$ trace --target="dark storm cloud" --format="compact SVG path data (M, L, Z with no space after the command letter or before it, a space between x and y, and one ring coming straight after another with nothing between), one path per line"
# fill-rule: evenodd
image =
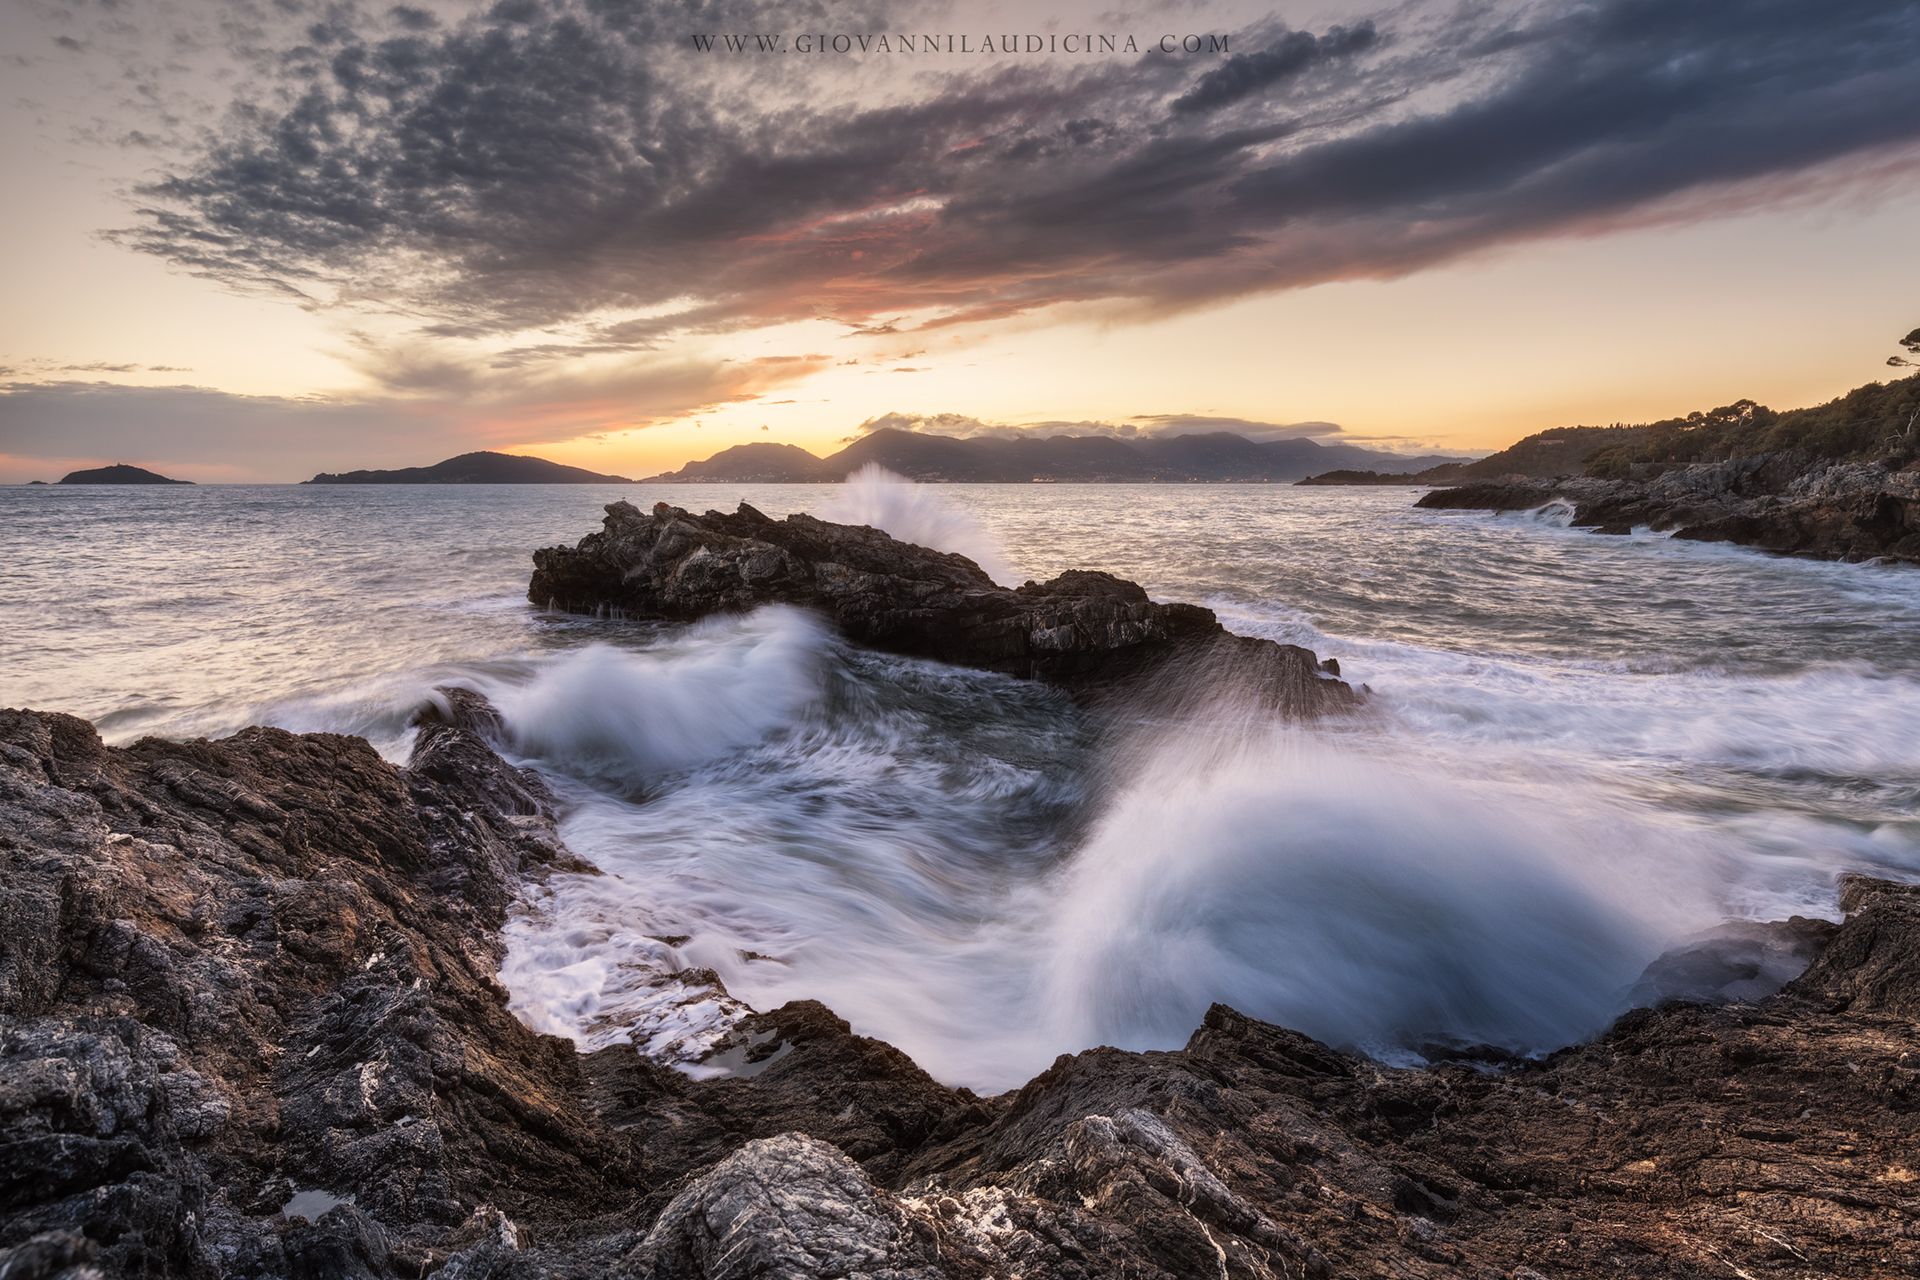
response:
M888 67L735 66L688 52L682 11L599 0L512 0L454 27L338 9L315 18L316 38L283 64L282 102L236 113L209 146L148 190L142 222L123 241L230 284L407 312L447 337L573 324L585 333L523 345L501 359L526 363L576 351L643 350L673 338L817 315L877 334L911 311L973 322L1060 302L1123 301L1150 311L1337 278L1391 275L1510 241L1634 220L1690 201L1703 212L1741 181L1801 184L1810 167L1920 137L1920 0L1750 0L1735 7L1680 0L1606 0L1554 11L1473 7L1442 18L1414 10L1313 34L1266 24L1243 33L1227 62L1148 55L1131 62L946 63L920 97L865 106L853 95ZM743 3L700 19L713 30L770 29ZM631 322L591 318L621 308L651 313Z
M1335 25L1319 38L1305 31L1288 31L1268 47L1252 53L1231 55L1223 65L1202 75L1190 90L1171 102L1176 115L1209 112L1299 76L1313 65L1364 51L1379 42L1374 22L1366 21L1349 28Z
M1817 7L1777 0L1729 8L1659 0L1615 0L1564 19L1532 43L1528 65L1498 89L1444 113L1385 126L1254 169L1234 187L1245 208L1280 222L1374 215L1384 209L1430 218L1467 220L1493 231L1633 204L1710 183L1794 170L1846 152L1920 137L1920 78L1912 74L1920 49L1920 6L1873 0L1832 0Z

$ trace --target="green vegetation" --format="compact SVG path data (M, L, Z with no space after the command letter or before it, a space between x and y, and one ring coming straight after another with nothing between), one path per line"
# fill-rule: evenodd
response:
M1920 464L1920 373L1888 383L1871 383L1823 405L1780 412L1747 400L1650 424L1560 427L1529 436L1505 450L1464 466L1434 468L1415 477L1417 483L1451 483L1516 475L1545 478L1582 473L1608 479L1641 476L1691 464L1783 452L1799 453L1809 462L1882 459L1897 467Z
M1897 354L1887 358L1887 365L1894 367L1920 367L1920 362L1910 357L1920 356L1920 329L1916 329L1898 341L1906 355Z
M1512 474L1547 477L1578 473L1597 452L1628 448L1653 428L1645 426L1575 426L1550 429L1522 439L1507 449L1456 469L1452 474L1435 479L1493 479Z
M1416 482L1446 484L1516 475L1549 478L1580 473L1606 479L1646 475L1689 464L1792 452L1811 462L1882 459L1899 468L1920 463L1920 373L1885 383L1869 383L1823 405L1780 412L1749 400L1648 424L1562 427L1528 436L1507 449L1466 465L1434 468L1415 477ZM1919 368L1920 328L1898 341L1907 354L1888 358L1889 366Z
M1917 453L1916 427L1920 425L1920 374L1889 383L1870 383L1822 406L1779 412L1745 399L1713 410L1625 430L1631 433L1595 449L1584 461L1586 474L1603 477L1624 476L1644 467L1658 471L1693 463L1792 451L1822 461L1884 458L1899 465L1913 461Z

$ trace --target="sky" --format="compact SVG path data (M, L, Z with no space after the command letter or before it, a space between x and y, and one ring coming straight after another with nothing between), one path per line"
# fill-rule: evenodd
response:
M1646 420L1750 397L1784 409L1873 381L1920 309L1920 0L1645 0L1115 4L570 0L12 0L0 10L0 483L53 478L73 467L125 460L198 481L293 481L320 471L424 464L474 448L503 449L641 477L742 442L778 441L825 453L881 424L944 432L1248 430L1419 451L1486 451L1555 424ZM778 52L701 49L695 35L768 35Z

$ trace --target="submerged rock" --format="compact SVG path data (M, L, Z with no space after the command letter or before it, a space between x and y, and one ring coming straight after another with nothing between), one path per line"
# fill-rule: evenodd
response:
M1642 526L1688 540L1730 542L1776 552L1847 561L1882 559L1920 564L1920 469L1897 470L1876 462L1813 463L1790 453L1676 467L1643 479L1564 478L1548 482L1519 478L1475 483L1426 493L1415 504L1430 509L1525 510L1559 499L1573 505L1573 525L1611 534Z
M489 750L490 708L454 694L426 718L409 768L390 766L358 739L254 729L221 741L104 746L85 722L37 712L0 712L0 1273L9 1280L106 1275L166 1277L766 1277L1504 1277L1893 1276L1920 1272L1920 890L1857 878L1845 886L1846 924L1730 934L1734 947L1676 955L1648 978L1712 991L1779 974L1782 955L1814 962L1779 994L1743 1004L1668 1003L1628 1015L1600 1039L1538 1061L1391 1069L1215 1005L1183 1050L1069 1054L1015 1093L989 1099L946 1086L810 1001L747 1017L710 1059L732 1074L696 1080L616 1047L586 1055L513 1019L498 984L500 928L523 881L565 863L545 788Z
M574 546L537 550L527 596L536 604L567 611L683 621L780 602L824 613L851 641L880 650L1023 677L1088 691L1202 667L1209 682L1246 684L1286 711L1304 716L1350 706L1355 694L1304 648L1230 635L1210 610L1189 604L1153 602L1140 586L1105 573L1077 570L1014 589L999 586L970 559L896 540L878 529L829 523L801 513L777 522L743 503L736 513L695 515L661 502L648 515L624 501L607 505L603 528Z

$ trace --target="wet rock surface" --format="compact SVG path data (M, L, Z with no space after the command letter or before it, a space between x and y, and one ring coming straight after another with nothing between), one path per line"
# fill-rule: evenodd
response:
M1556 499L1573 505L1572 525L1613 534L1643 526L1688 540L1729 542L1787 554L1848 561L1881 559L1920 564L1920 469L1897 470L1871 462L1813 463L1792 454L1772 454L1721 462L1693 464L1639 479L1563 478L1553 481L1526 479L1481 482L1428 492L1415 505L1428 509L1520 510L1536 508Z
M949 1088L809 1001L750 1016L718 1051L732 1075L696 1080L616 1047L585 1055L514 1020L496 983L500 927L523 880L567 863L544 788L487 748L485 705L455 694L423 726L409 768L390 766L358 739L254 729L221 741L103 746L84 721L33 712L0 712L0 1273L6 1276L887 1277L1888 1277L1920 1271L1920 890L1856 878L1845 885L1846 924L1738 932L1648 978L1738 985L1790 953L1813 963L1780 993L1730 1005L1670 1003L1628 1014L1600 1039L1535 1062L1391 1069L1215 1005L1183 1050L1066 1055L1019 1091L992 1099Z
M1285 711L1306 716L1350 706L1354 693L1306 649L1227 634L1210 610L1190 604L1153 602L1140 586L1098 571L1068 571L1046 582L1003 588L967 558L901 542L876 529L830 523L800 513L775 521L743 503L736 512L695 515L660 502L647 514L625 501L608 505L602 529L573 546L538 550L527 596L533 603L568 611L683 621L779 603L812 609L831 619L847 639L880 650L1054 683L1076 691L1092 692L1203 668L1208 683L1248 686Z

